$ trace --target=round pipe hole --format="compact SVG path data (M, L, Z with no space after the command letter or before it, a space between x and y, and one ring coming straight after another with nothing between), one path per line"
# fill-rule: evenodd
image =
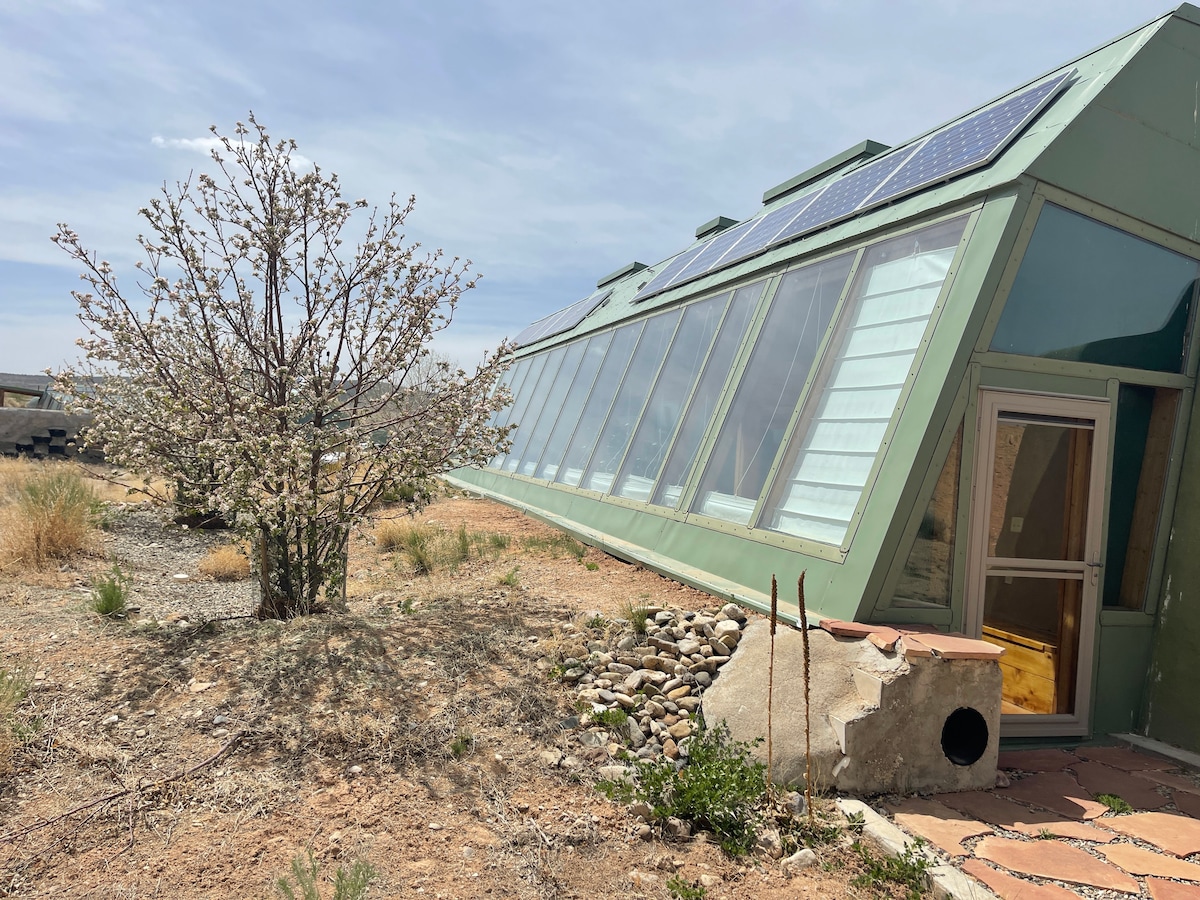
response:
M988 724L982 714L973 708L961 707L950 714L945 721L941 737L941 747L946 758L955 765L962 766L972 765L982 757L987 747L989 736Z

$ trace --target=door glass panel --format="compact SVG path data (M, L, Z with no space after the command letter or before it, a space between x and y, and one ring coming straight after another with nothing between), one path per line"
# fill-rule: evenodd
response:
M660 374L643 412L614 493L627 498L647 501L656 476L663 462L672 437L680 421L683 406L694 385L729 297L725 294L689 306L672 342Z
M1189 320L1200 262L1079 214L1046 203L1041 212L991 344L992 351L1175 372L1183 370Z
M1092 447L1092 430L1062 425L1007 420L1002 417L997 423L996 444L993 462L992 501L986 553L990 557L1083 561Z
M677 310L649 318L636 351L614 400L609 416L597 440L596 449L583 484L588 489L607 492L611 486L619 464L623 458L646 398L646 394L661 365L681 313Z
M691 473L704 435L711 423L730 375L730 368L743 340L764 285L760 282L737 290L684 417L667 462L658 481L653 503L678 509L684 485Z
M581 413L613 337L613 332L609 331L586 340L586 349L578 371L572 382L560 414L548 439L538 468L535 473L536 477L550 479L555 477L568 443L578 424Z
M692 511L739 524L748 524L844 287L854 255L847 254L787 274L780 283L714 447Z
M624 373L627 367L645 323L644 319L624 326L615 332L611 346L589 395L562 463L555 477L556 482L574 486L579 486L585 468L595 447L596 437L604 422Z

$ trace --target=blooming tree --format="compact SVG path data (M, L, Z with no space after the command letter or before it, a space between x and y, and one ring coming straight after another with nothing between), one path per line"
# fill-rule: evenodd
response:
M54 240L83 267L91 292L74 292L88 337L79 342L87 359L59 380L73 407L93 414L87 437L118 465L165 477L253 536L261 589L258 616L283 619L310 611L344 587L349 530L381 496L400 481L423 492L435 476L455 466L480 464L505 446L507 431L491 426L493 415L509 398L499 381L510 347L502 345L469 373L430 353L432 336L449 325L460 294L476 284L461 261L405 244L402 229L414 201L368 210L366 201L345 202L336 176L294 159L295 141L275 142L252 116L212 152L215 170L175 185L140 211L150 230L138 240L144 252L136 304L119 285L110 265L82 246L79 236L62 224ZM367 210L352 251L344 244L353 212Z

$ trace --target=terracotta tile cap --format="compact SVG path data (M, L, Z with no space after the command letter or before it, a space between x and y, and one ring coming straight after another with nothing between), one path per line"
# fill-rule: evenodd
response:
M1099 860L1082 850L1058 841L1022 841L997 837L986 837L975 848L976 856L996 863L1014 872L1132 894L1140 894L1140 886L1136 880L1115 867Z
M905 658L909 659L916 658L933 657L933 650L912 634L903 634L901 644Z
M1014 782L1009 788L997 789L996 794L1059 813L1070 818L1087 820L1094 819L1108 812L1108 807L1091 799L1089 794L1072 775L1062 772L1034 774Z
M1072 768L1078 782L1094 797L1104 793L1118 796L1136 810L1152 810L1164 808L1169 802L1169 797L1159 793L1147 780L1136 778L1126 771L1096 762L1089 761L1075 764Z
M864 638L880 626L863 623L846 621L837 619L825 618L820 621L820 627L831 634L842 637Z
M1030 749L1032 750L1004 751L999 752L998 768L1032 773L1061 771L1068 766L1080 761L1078 757L1068 751L1060 749Z
M1134 875L1149 875L1200 882L1200 865L1124 843L1116 843L1099 849L1111 863Z
M1146 884L1152 900L1200 900L1200 887L1192 885L1163 880L1151 877L1146 879Z
M967 838L993 833L991 827L985 823L969 819L952 809L933 800L913 797L886 804L886 808L893 814L896 824L909 832L923 837L951 856L968 856L969 852L961 842Z
M1159 770L1179 769L1179 762L1136 751L1122 746L1082 747L1075 748L1075 753L1082 758L1099 762L1128 771Z
M1021 879L991 867L976 859L969 859L962 863L962 871L982 882L1004 900L1078 900L1079 895L1074 892L1052 884L1042 885Z
M867 640L883 651L888 652L893 652L901 636L899 632L893 628L885 626L880 626L874 631L867 635Z
M1148 812L1111 817L1103 824L1116 831L1143 840L1167 852L1180 857L1184 857L1200 851L1200 821L1177 813L1161 812Z
M946 659L977 659L986 660L997 659L1006 653L1004 648L981 640L976 640L957 634L947 634L932 633L921 635L920 641L934 651L936 655Z

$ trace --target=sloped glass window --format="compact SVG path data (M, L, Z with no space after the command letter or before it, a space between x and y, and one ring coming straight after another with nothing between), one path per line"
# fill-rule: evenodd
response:
M738 524L748 524L834 311L850 269L854 254L846 254L787 274L780 283L746 369L720 431L700 487L691 511Z
M497 426L504 426L515 421L514 414L519 405L523 405L524 398L523 393L527 382L530 369L534 367L535 359L531 357L525 357L516 364L513 371L512 388L513 397L509 405L497 415L496 422ZM506 454L498 454L488 462L489 468L501 468L503 464ZM536 357L540 361L539 366L544 363L544 357ZM515 435L510 435L511 440Z
M608 493L623 458L645 402L647 389L653 382L662 364L681 312L677 309L670 312L653 316L648 320L640 342L614 400L608 417L596 443L596 448L583 483L585 488Z
M595 448L597 436L605 421L613 400L645 324L645 319L620 327L614 334L611 345L584 408L561 465L555 477L555 482L577 487L582 479L584 470Z
M625 498L648 501L656 476L664 461L668 447L682 416L683 408L696 381L730 296L726 294L687 306L653 390L642 414L614 493Z
M536 424L537 418L553 385L565 352L562 346L541 355L545 362L537 378L535 386L528 394L528 398L518 418L514 417L518 424L511 450L504 462L503 469L510 472L516 471L521 455Z
M759 282L737 290L689 404L667 462L659 479L652 502L673 508L679 507L684 484L689 478L704 436L712 421L729 377L732 363L744 339L765 282Z
M587 339L582 360L565 399L561 411L548 438L538 466L534 473L537 478L554 479L557 473L567 446L579 422L581 413L613 337L613 331L608 331Z
M787 477L778 481L763 518L769 529L836 545L843 540L874 463L961 238L966 220L961 218L869 247L841 323L834 349L807 403L810 409L801 419Z
M1066 209L1046 203L1042 210L993 337L990 349L1006 353L1170 372L1183 371L1189 322L1200 265L1197 261Z
M518 448L514 447L514 454L520 460L515 470L524 475L532 475L543 450L547 439L562 410L563 402L577 370L584 351L584 342L575 342L567 347L565 355L554 378L543 407L532 430L527 430L525 442Z

